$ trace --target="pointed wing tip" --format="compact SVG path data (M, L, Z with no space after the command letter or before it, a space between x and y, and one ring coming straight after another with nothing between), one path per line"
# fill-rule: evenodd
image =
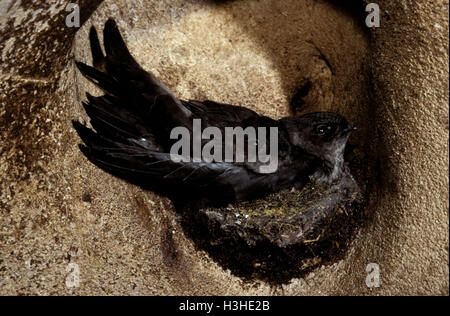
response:
M85 127L85 125L84 125L80 122L76 120L72 120L72 126L77 130L82 127Z
M83 144L78 144L78 148L83 152L83 154L87 155L86 154L88 150L88 147Z
M93 163L96 164L95 152L92 148L87 146L83 144L78 144L78 147L79 149L86 158Z
M104 30L104 34L113 34L117 36L117 34L121 35L120 34L118 27L115 21L111 18L109 18L105 23Z
M83 133L86 129L88 129L89 128L85 126L85 125L78 121L74 120L72 120L72 125L74 129L75 129L78 134L79 135Z
M85 93L87 100L88 98L89 102L93 102L93 101L95 97L88 92Z
M94 25L91 25L90 29L89 34L91 37L95 36L96 38L97 34L97 31Z
M84 63L79 61L75 61L75 64L80 71L81 72L86 76L91 77L96 74L104 74L102 73L93 67L88 65Z
M107 26L112 27L117 26L117 25L114 19L112 18L108 18L106 22L105 21L105 26Z
M95 137L96 133L85 125L81 123L78 121L73 120L72 123L72 124L78 135L81 139L86 145L90 145Z
M86 64L82 62L78 61L75 60L75 64L78 69L84 74L90 67Z

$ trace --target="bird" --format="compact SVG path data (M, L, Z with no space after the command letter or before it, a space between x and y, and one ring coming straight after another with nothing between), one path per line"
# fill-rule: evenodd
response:
M86 100L82 104L90 120L90 127L76 120L72 121L73 126L83 143L78 146L88 160L108 173L149 190L159 193L175 201L196 201L205 205L221 206L231 203L255 199L293 187L300 189L311 181L321 184L330 184L339 179L344 168L344 150L350 133L356 129L342 115L332 112L315 112L296 117L286 117L276 120L244 107L207 100L203 101L178 99L154 74L143 69L129 51L114 19L107 19L103 31L103 51L96 28L92 25L89 35L93 66L78 61L74 61L82 75L97 85L105 94L101 96L93 96L86 92ZM248 153L240 156L241 160L236 159L239 155L236 144L222 144L214 150L214 155L222 150L231 150L231 159L203 159L191 153L181 155L172 151L178 140L171 135L177 127L194 135L196 119L205 128L226 134L227 128L235 128L276 131L275 136L267 133L256 140L247 135L244 139L245 144L264 142L263 150L267 153L275 148L276 169L263 171L268 161L250 161ZM188 139L188 143L193 145L197 141L203 149L209 140Z

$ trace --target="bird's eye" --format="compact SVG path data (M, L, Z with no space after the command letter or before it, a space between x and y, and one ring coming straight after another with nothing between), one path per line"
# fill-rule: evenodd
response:
M315 130L316 134L320 135L324 135L328 132L331 131L332 127L330 125L326 124L322 124L317 126L316 126Z

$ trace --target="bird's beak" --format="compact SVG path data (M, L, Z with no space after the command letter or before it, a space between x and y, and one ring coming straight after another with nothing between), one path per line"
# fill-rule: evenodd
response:
M345 129L344 131L345 133L349 133L357 130L357 127L353 126L350 125L350 126Z

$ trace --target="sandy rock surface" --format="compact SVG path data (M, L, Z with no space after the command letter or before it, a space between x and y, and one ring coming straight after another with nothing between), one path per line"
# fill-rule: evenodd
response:
M196 1L192 0L116 1L80 1L82 28L66 27L66 1L0 1L0 4L0 246L0 294L68 295L72 294L197 295L322 295L448 294L448 94L448 1L377 1L381 9L381 28L369 30L364 25L364 14L326 1L299 0ZM289 103L298 88L308 80L313 82L303 111L332 110L343 114L361 130L350 141L357 145L362 167L356 177L367 189L369 204L364 213L366 223L359 231L344 259L282 285L272 286L258 280L244 281L223 268L185 236L170 201L110 176L88 162L77 149L79 139L71 126L71 119L87 119L80 104L85 92L100 93L74 69L73 58L90 63L87 35L91 24L100 29L108 17L116 19L130 50L143 67L159 76L179 97L211 100L242 105L274 118L289 115ZM381 288L368 288L365 284L367 263L380 264ZM79 285L71 279L79 270Z

